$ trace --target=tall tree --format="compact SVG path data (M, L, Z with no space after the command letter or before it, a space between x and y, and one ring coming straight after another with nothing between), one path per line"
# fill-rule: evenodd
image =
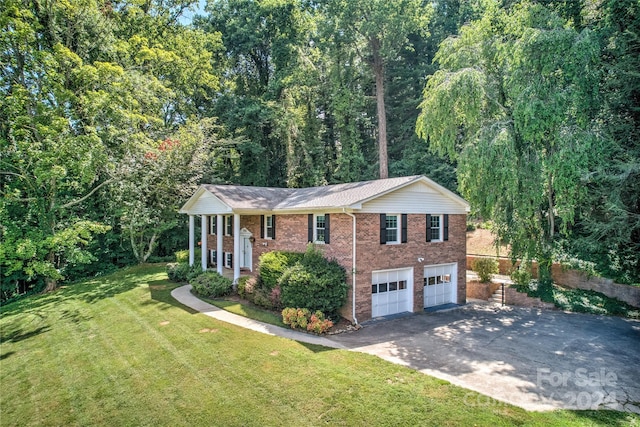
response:
M447 39L440 47L436 59L442 68L428 79L416 131L424 138L428 138L434 151L458 160L458 175L461 191L479 211L481 215L495 221L501 239L512 245L512 256L539 261L541 284L549 285L552 258L558 235L566 235L585 196L585 187L590 171L606 149L592 120L597 99L599 47L596 37L589 31L578 32L547 8L535 4L523 3L506 10L493 3L480 19L462 28L460 36Z
M388 178L387 122L385 100L386 67L389 61L397 57L402 49L408 45L408 36L427 29L428 22L431 16L432 9L419 0L404 0L393 2L381 0L327 0L327 15L334 21L334 31L350 38L353 45L357 46L362 58L370 65L375 81L375 90L379 160L379 178Z

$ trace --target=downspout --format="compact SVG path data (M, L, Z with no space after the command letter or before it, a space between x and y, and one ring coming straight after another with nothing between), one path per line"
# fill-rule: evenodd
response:
M351 213L347 212L345 208L343 208L343 212L349 216L353 218L352 243L352 315L354 323L358 326L358 322L356 316L356 216Z

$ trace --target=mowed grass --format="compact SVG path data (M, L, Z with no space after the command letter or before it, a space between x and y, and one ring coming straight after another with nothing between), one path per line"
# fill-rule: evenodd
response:
M223 299L210 299L204 298L205 301L217 307L238 315L282 327L287 327L287 325L282 322L282 316L266 310L241 302Z
M128 269L105 277L71 285L52 294L30 298L2 307L0 318L0 424L4 426L86 426L97 425L120 426L175 426L358 425L480 425L632 425L638 419L626 414L607 411L558 411L550 413L530 413L369 355L308 345L246 330L194 313L173 300L169 294L174 285L167 281L163 265L148 265Z

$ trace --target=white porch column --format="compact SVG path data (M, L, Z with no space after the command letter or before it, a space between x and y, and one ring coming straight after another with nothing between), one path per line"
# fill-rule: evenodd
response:
M216 219L217 223L216 227L217 233L216 232L217 242L216 256L217 258L216 262L217 264L217 272L222 275L223 273L224 256L223 251L223 242L224 228L223 219L224 219L223 215L218 214Z
M189 265L193 267L194 261L194 252L195 230L194 215L189 214Z
M240 214L234 214L233 232L234 242L233 264L234 272L234 279L233 281L236 285L240 275Z
M207 260L208 256L207 245L207 227L208 215L202 215L201 218L201 266L203 271L207 269Z

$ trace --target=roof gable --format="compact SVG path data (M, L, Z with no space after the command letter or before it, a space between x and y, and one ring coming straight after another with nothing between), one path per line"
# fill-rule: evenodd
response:
M194 194L183 206L179 211L179 213L198 214L213 214L232 213L234 209L206 189L206 186L200 186Z

